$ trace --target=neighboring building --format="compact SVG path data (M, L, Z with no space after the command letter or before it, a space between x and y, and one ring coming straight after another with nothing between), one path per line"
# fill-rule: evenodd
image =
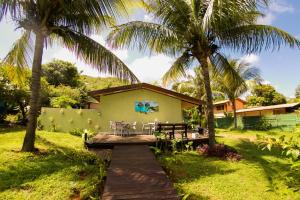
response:
M154 121L175 123L183 121L182 109L198 106L203 103L199 100L176 92L152 85L144 83L136 84L117 87L94 91L89 92L89 95L96 99L100 103L96 106L93 102L93 108L98 109L101 116L100 126L102 131L109 131L110 121L116 121L137 122L137 129L141 131L142 123L154 122Z
M214 105L214 113L215 117L220 118L225 117L225 114L228 113L232 113L233 111L233 109L232 104L230 100L222 100L224 101L215 102ZM236 110L238 110L243 109L246 103L247 102L239 98L238 97L235 101L236 106Z
M266 106L256 107L238 110L237 113L238 116L257 116L274 115L291 113L300 108L300 103L291 103L289 104L282 104L278 105Z

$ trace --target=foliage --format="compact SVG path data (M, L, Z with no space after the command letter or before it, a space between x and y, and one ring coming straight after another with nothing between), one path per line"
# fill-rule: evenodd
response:
M104 89L113 87L122 86L128 84L128 82L120 80L120 79L112 77L100 78L102 77L92 77L85 75L80 75L80 80L85 86L87 91L90 91Z
M299 84L296 89L295 92L295 96L296 98L300 98L300 84Z
M43 75L46 79L49 84L55 86L63 85L73 87L77 87L81 86L80 77L77 69L75 65L72 63L66 61L60 60L55 60L43 65L42 70L43 68Z
M285 97L281 94L277 92L273 86L269 85L263 85L259 84L255 86L251 92L251 95L247 97L247 105L250 106L267 106L272 105L283 104L287 102Z
M64 95L57 97L55 97L51 98L51 99L50 103L51 107L58 108L71 108L75 106L75 105L79 103L77 101L73 99L68 96Z
M210 146L206 145L206 144L196 148L196 150L200 155L217 157L225 159L232 161L238 161L242 159L242 156L239 154L237 152L234 148L227 146L223 144L216 144L214 148L212 149L208 147Z
M257 138L261 147L262 147L262 150L267 149L271 152L272 148L277 147L281 148L284 155L288 156L286 157L290 157L295 161L296 161L300 159L300 145L299 141L300 137L299 135L297 140L293 137L288 137L285 135L281 135L280 137L276 137L264 136L257 135Z
M24 70L18 71L15 67L9 66L0 66L0 95L1 93L0 102L4 105L2 109L0 109L0 123L4 119L6 114L16 115L18 118L16 122L24 124L26 123L26 114L27 114L30 95L29 89L30 85L30 80L29 78L30 74L28 70ZM24 73L19 78L15 75L19 73Z
M82 140L67 133L37 132L37 147L41 150L36 153L21 153L17 150L21 144L24 136L24 130L3 129L0 133L0 188L0 199L9 199L13 200L26 199L70 199L74 198L87 199L99 199L100 194L106 169L104 163L100 160L98 156L82 148Z

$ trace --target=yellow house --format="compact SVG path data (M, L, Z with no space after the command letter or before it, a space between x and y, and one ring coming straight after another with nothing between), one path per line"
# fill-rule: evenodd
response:
M143 123L156 122L163 122L178 123L183 122L183 117L182 110L190 107L198 106L203 103L200 100L169 90L156 86L145 83L138 83L140 84L135 84L99 90L89 92L89 95L96 99L99 103L92 102L88 107L99 111L101 118L100 127L101 125L101 131L110 131L110 121L123 121L132 123L137 122L137 129L141 130Z

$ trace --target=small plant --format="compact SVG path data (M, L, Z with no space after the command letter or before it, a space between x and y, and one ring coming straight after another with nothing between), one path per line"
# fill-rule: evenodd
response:
M75 129L69 132L71 135L72 135L81 137L84 131L82 130L84 129Z
M87 121L88 121L88 124L92 124L92 119L89 118Z
M157 156L158 156L162 154L162 152L160 148L151 146L150 149L151 150L152 150L156 157Z
M298 141L298 138L291 137L287 137L284 135L283 135L279 137L270 137L257 135L257 139L259 143L259 145L262 149L263 150L267 149L270 151L271 151L273 147L281 148L282 149L282 153L288 157L291 157L293 161L295 161L300 160L300 145Z
M177 148L178 144L182 142L182 140L177 138L173 138L175 139L171 140L171 143L172 153L176 154L177 152L178 154Z
M185 145L187 151L192 151L193 149L193 141L191 141L186 144Z
M217 157L225 159L232 161L238 161L242 159L242 155L238 154L236 150L226 145L222 144L216 144L214 148L212 149L211 150L207 144L204 145L200 147L197 147L196 151L201 155L209 156L213 157Z

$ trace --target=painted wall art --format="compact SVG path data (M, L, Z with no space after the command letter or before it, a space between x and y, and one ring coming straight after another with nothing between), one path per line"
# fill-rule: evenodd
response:
M147 113L158 112L159 111L159 107L157 102L151 101L136 101L135 104L135 111L138 112L143 113Z

